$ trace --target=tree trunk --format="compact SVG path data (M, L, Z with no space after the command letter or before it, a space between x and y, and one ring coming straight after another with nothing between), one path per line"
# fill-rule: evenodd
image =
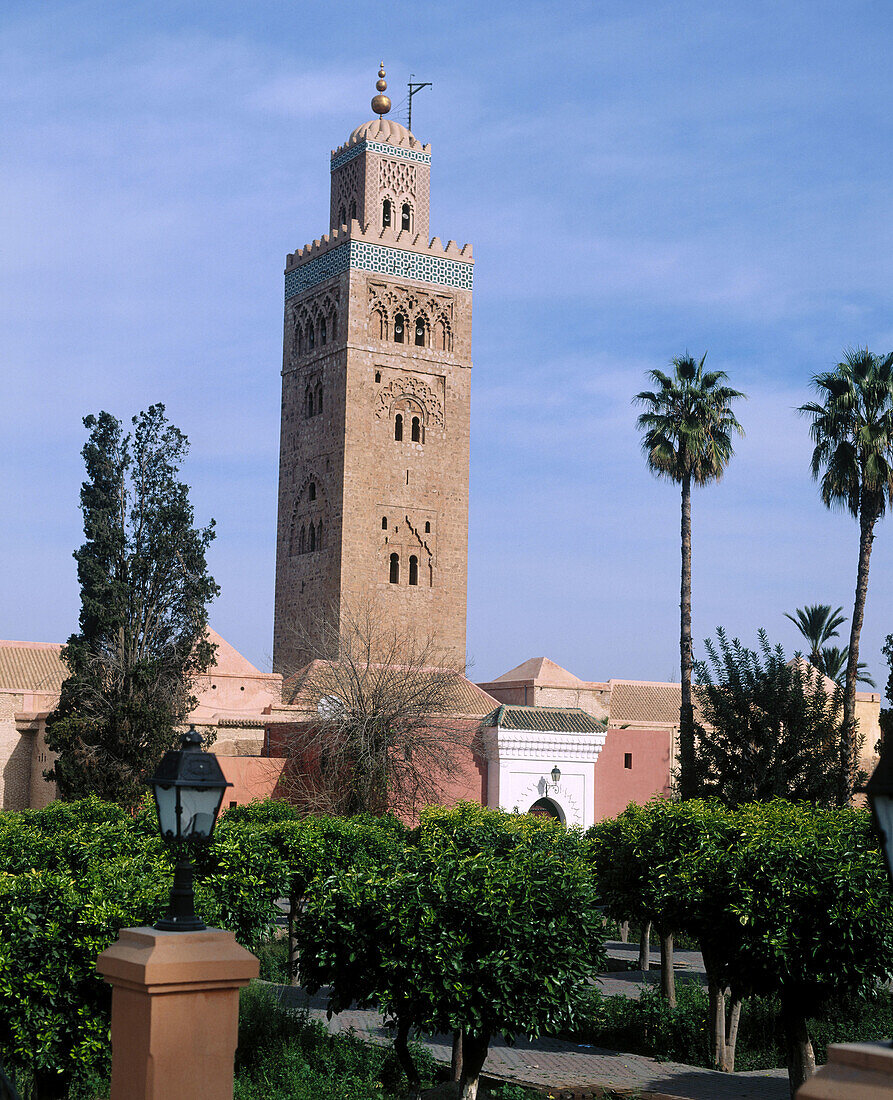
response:
M695 791L694 762L694 726L691 687L692 661L691 582L691 476L687 474L682 478L681 501L681 558L680 626L681 694L679 741L680 797L684 799L694 797Z
M648 971L650 967L650 937L652 922L648 920L644 926L641 934L638 969L642 971Z
M629 921L626 920L622 922L618 922L618 929L620 941L627 944L629 935Z
M463 1071L460 1083L459 1095L461 1100L476 1100L477 1096L480 1075L488 1052L490 1037L489 1031L476 1036L465 1034L463 1042Z
M675 1008L677 1004L675 982L673 942L673 933L659 930L661 959L661 992L668 1002L669 1007Z
M297 946L295 934L295 915L297 900L294 896L290 895L289 900L288 931L288 979L291 986L299 985L298 976L298 961Z
M708 991L709 1009L708 1024L709 1028L711 1060L715 1069L721 1070L726 1043L725 990L713 979L708 976Z
M407 1100L419 1100L420 1092L420 1078L416 1067L408 1048L408 1038L410 1023L401 1019L398 1023L394 1044L394 1048L401 1066L406 1074L408 1086Z
M858 736L855 709L860 637L863 624L868 585L870 559L876 522L879 514L877 508L863 488L860 503L860 540L857 579L845 677L843 712L841 781L840 788L840 805L847 805L853 797L858 761Z
M742 1003L742 997L732 992L727 1032L721 1061L722 1061L721 1069L732 1074L735 1070L735 1055Z
M812 1044L807 1029L805 1016L802 1011L788 1007L782 1001L782 1020L784 1029L788 1072L791 1098L794 1098L798 1089L815 1073L815 1058Z
M461 1080L463 1069L463 1047L464 1031L461 1029L456 1029L453 1034L450 1080L455 1082Z

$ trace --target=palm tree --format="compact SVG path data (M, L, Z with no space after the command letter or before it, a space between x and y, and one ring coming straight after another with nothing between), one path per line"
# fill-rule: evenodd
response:
M811 418L810 433L814 446L811 467L813 477L821 482L821 497L827 508L845 508L858 520L860 535L856 587L844 682L843 735L843 758L841 772L841 804L852 798L857 760L855 700L860 638L868 586L870 556L877 522L893 499L893 353L880 357L865 348L846 349L844 359L834 370L813 376L812 383L823 402L809 402L798 410Z
M680 794L684 799L693 795L694 731L691 686L692 656L691 618L691 487L720 479L733 453L732 433L745 434L730 408L731 401L746 395L723 384L728 376L722 371L704 372L705 354L697 363L688 353L672 360L673 376L656 369L648 373L656 390L640 392L634 400L647 408L638 418L638 426L643 433L642 446L649 469L659 478L666 478L681 486L681 585L680 612L681 695L679 744Z
M797 608L794 615L785 612L786 617L795 624L800 632L810 645L810 662L818 669L820 664L822 648L827 641L839 635L836 628L846 621L839 606L834 612L829 605L809 605L803 608Z
M845 687L845 671L848 660L849 647L845 646L841 648L834 646L823 647L818 656L818 660L810 659L812 664L827 677L841 687ZM863 662L859 662L857 666L857 681L868 685L873 688L877 686L873 679L864 671L868 666Z

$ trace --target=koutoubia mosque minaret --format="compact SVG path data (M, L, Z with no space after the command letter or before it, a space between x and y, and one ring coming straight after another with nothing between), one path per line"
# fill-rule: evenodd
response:
M287 673L307 658L295 642L295 627L317 624L331 609L371 606L384 623L424 638L434 633L439 646L463 663L465 658L471 339L473 264L471 246L429 237L430 149L402 125L385 117L392 108L382 67L371 106L377 117L357 127L331 155L330 231L287 257L286 273L273 668Z

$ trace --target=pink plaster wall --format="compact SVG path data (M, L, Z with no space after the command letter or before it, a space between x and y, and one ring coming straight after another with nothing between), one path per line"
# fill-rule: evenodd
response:
M595 766L595 802L594 815L596 821L616 816L631 802L643 804L655 795L668 794L670 790L671 754L671 734L669 730L621 729L610 729ZM632 753L632 769L624 768L624 755Z
M234 785L225 791L222 806L224 811L234 802L240 805L273 796L285 764L285 759L253 756L217 757L226 779Z

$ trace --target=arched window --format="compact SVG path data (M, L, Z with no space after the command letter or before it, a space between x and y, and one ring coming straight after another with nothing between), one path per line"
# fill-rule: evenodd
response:
M294 354L300 356L303 351L303 334L301 324L295 325L293 346Z
M339 225L345 225L347 220L346 217L346 211L344 205L341 205L339 212Z
M307 329L307 338L309 350L313 350L315 346L315 336L313 323L309 322Z
M404 203L402 206L402 213L401 230L412 230L412 211L410 203Z
M394 342L404 343L405 335L405 319L402 313L398 313L395 318L394 323Z
M409 560L409 586L418 586L418 556L412 555Z
M424 347L426 343L426 326L423 317L416 318L415 327L415 345Z
M323 545L322 539L323 527L322 521L320 520L317 526L317 532L316 541L317 549L321 550Z
M308 418L314 416L314 402L312 390L308 387L305 397L305 413Z
M375 337L382 340L386 338L386 327L384 314L379 310L374 310L371 319L371 334Z
M300 532L299 549L299 553L301 554L305 553L306 545L306 529L303 524Z
M308 498L311 502L316 500L316 487L315 482L311 481L308 488Z
M413 416L411 423L411 438L412 442L422 442L422 435L420 418L417 416Z
M381 526L382 530L388 530L388 524L387 517L383 515L381 522Z
M381 380L381 372L376 370L375 375L375 382L380 384Z
M399 555L395 552L390 555L390 559L389 580L391 584L399 584Z
M395 417L395 422L394 435L395 441L403 441L403 416L399 412Z
M425 533L430 533L431 530L431 526L430 521L426 521L425 526Z
M382 225L384 228L392 226L392 204L390 199L384 199L382 207Z
M320 341L321 345L325 345L327 342L327 325L326 320L324 317L319 320Z
M318 384L316 391L316 415L323 413L323 389L322 384Z
M316 529L312 523L309 525L309 544L308 548L310 552L316 551Z
M331 340L334 341L337 336L337 313L333 312L331 316L331 327L330 325Z
M350 203L350 216L351 220L356 219L357 215L356 200L352 199Z

